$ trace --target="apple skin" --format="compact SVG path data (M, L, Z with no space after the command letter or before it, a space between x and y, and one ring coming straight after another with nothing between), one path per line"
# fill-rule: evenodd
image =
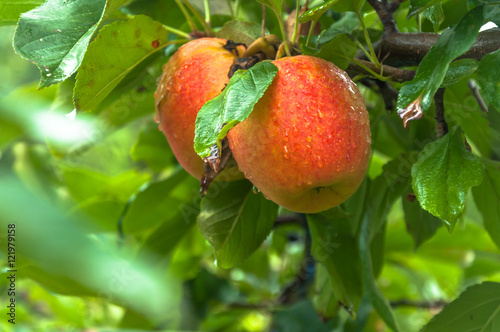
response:
M352 195L360 185L365 175L370 157L371 138L368 113L363 99L355 83L348 77L346 73L328 61L310 56L297 56L283 58L272 62L280 69L273 82L254 108L250 116L228 132L229 145L240 170L267 198L292 211L304 213L316 213L339 205Z
M195 123L198 112L206 102L219 95L225 86L229 82L228 73L235 59L242 56L245 50L245 46L236 46L233 52L224 48L228 40L219 38L200 38L189 42L180 47L163 67L163 73L158 82L158 86L155 95L155 104L156 110L155 121L159 123L159 128L164 134L175 156L184 169L194 177L199 179L203 176L204 168L202 159L197 155L194 149Z

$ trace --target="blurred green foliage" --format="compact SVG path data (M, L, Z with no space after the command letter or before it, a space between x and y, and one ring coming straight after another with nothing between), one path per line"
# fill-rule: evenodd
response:
M273 223L278 207L251 192L249 182L223 187L225 194L200 199L198 181L181 169L153 119L155 81L176 46L172 45L123 70L115 88L108 90L92 113L74 112L73 97L77 74L57 85L37 90L40 73L36 66L16 55L11 44L16 28L0 25L0 204L0 241L1 253L0 304L3 308L0 329L7 331L57 331L149 329L224 331L387 331L386 323L406 332L419 331L443 306L457 298L467 287L485 281L500 282L499 222L500 130L494 90L488 90L489 114L483 113L467 83L472 78L489 85L496 75L481 75L498 57L491 56L479 65L471 64L448 82L444 101L449 128L461 127L473 153L486 164L485 181L473 189L475 199L468 198L452 234L411 198L411 171L425 145L435 140L433 104L428 115L404 129L398 114L386 112L382 96L359 84L370 113L373 153L367 178L356 194L340 207L321 214L308 216L307 220L269 224L263 233L272 232L262 244L254 238L242 256L234 253L245 238L228 232L232 245L221 252L232 267L224 270L217 265L213 243L219 255L218 241L208 241L203 236L220 235L218 227L234 194L243 191L255 199L246 217L257 219L262 205L270 209L265 216ZM405 1L394 15L401 32L440 31L458 22L466 14L467 0L438 2L427 10L421 1ZM317 38L315 54L331 57L329 42L354 37L366 42L352 8L350 1L341 1L318 20L324 30ZM133 15L143 15L184 32L190 31L185 19L173 2L136 0L127 2L119 11L107 13L98 29L115 20L134 25ZM214 28L235 18L256 23L247 28L251 30L260 22L261 6L257 1L238 1L239 11L235 13L236 1L211 0ZM16 224L16 326L7 322L5 311L8 300L7 225ZM374 43L381 35L381 24L370 6L356 1ZM267 9L266 27L271 33L280 34L277 18ZM459 297L458 305L447 307L444 317L461 315ZM279 208L279 219L290 220L294 214ZM213 228L200 231L196 224L208 220ZM107 49L95 49L91 55L100 59ZM295 7L295 1L284 1L284 12ZM194 7L203 12L203 1L192 1ZM241 218L227 218L236 225ZM470 9L481 2L469 1ZM323 1L310 1L311 8ZM391 83L398 90L402 84Z

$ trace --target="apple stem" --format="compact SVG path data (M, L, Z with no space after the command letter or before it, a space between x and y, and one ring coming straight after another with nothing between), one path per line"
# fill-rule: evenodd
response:
M312 20L311 23L310 29L308 34L306 42L306 46L308 46L308 48L310 43L315 27L315 26L317 22L316 20Z
M196 25L187 11L183 4L180 0L175 0L176 3L181 10L186 19L186 20L188 23L192 32L197 32L198 30L196 26Z
M370 38L368 32L364 23L363 17L361 15L360 10L356 5L355 12L357 16L364 34L368 47L370 51L370 60L378 67L380 67L380 64L374 51L374 49Z
M211 28L210 27L197 10L190 4L188 0L182 0L184 3L195 16L201 24L202 25L207 36L213 36L214 34Z
M294 28L291 40L294 43L296 43L298 38L298 29L300 24L299 24L300 6L300 0L296 0L296 11Z
M353 36L353 39L354 41L357 45L364 53L367 57L367 58L371 60L371 55L362 44L357 38Z
M263 3L262 8L262 25L261 23L262 27L262 38L266 37L265 36L265 6Z
M235 19L239 18L238 17L239 10L240 6L240 0L236 0L234 10Z
M391 78L389 77L384 77L381 75L375 72L361 62L356 60L357 59L352 59L352 61L356 63L359 66L372 75L372 76L381 81L387 81Z
M204 0L205 16L205 21L208 27L211 27L211 22L210 7L208 1L209 0Z
M169 26L163 25L164 28L169 32L175 34L180 37L188 39L192 39L190 35L187 33L177 29L173 28Z

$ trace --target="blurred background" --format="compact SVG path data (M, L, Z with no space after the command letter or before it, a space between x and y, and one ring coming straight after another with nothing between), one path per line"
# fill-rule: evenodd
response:
M162 65L175 48L151 57L127 76L93 114L75 114L72 99L74 76L59 85L37 90L40 74L35 66L14 53L12 46L14 26L0 26L0 240L1 254L0 303L4 309L0 325L2 331L71 331L124 328L219 331L265 331L272 325L275 331L302 331L322 323L316 312L328 311L333 291L324 268L318 264L310 301L296 301L291 307L275 308L274 301L299 272L304 255L305 235L302 226L286 225L275 229L264 245L247 260L230 270L216 268L212 249L197 229L195 219L199 206L199 184L179 167L153 119L154 110L153 95ZM391 300L402 331L417 331L438 311L467 286L485 280L500 281L500 254L481 224L480 217L471 198L466 212L452 236L438 224L436 235L415 250L415 242L407 232L404 217L404 202L398 201L390 212L385 238L384 267L378 280L385 296ZM8 297L6 241L8 224L16 224L16 325L9 324L4 313ZM367 324L367 331L384 331L384 324L368 305L362 303L356 320L344 311L330 322L332 329L347 322L345 331L356 331L361 319ZM381 174L383 165L390 159L380 150L374 154L369 173L371 179ZM371 114L385 113L380 97L363 88Z

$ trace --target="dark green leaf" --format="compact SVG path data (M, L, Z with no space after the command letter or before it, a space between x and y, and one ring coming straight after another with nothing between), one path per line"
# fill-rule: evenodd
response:
M89 42L103 16L106 5L106 0L76 0L62 4L62 0L49 0L41 6L21 15L14 39L14 47L17 53L36 64L40 68L42 76L39 87L45 87L63 81L75 72L81 63Z
M418 200L410 201L404 198L402 200L403 209L405 214L405 219L407 230L412 237L415 243L415 250L424 242L432 237L436 232L438 228L442 226L442 221L428 212L421 208ZM408 187L408 192L411 192L411 187Z
M361 300L362 290L360 276L361 275L359 257L356 242L356 238L352 235L348 219L328 219L320 214L307 215L308 224L311 232L312 244L311 252L316 261L324 265L328 271L336 298L345 305L356 310Z
M484 283L467 288L457 299L449 304L424 327L420 332L464 331L486 331L495 332L500 321L500 283L485 282Z
M220 142L231 128L248 117L252 111L254 106L263 95L266 90L272 82L279 69L272 62L265 61L259 63L246 71L240 70L235 73L221 94L208 102L200 109L196 121L194 145L195 150L202 158L210 155L211 151L211 147L216 143L220 150Z
M202 200L201 209L198 219L198 224L201 232L204 236L214 247L218 266L224 268L229 268L246 258L259 247L271 231L277 216L278 206L264 197L261 193L255 195L252 191L252 185L247 179L228 183L224 182L213 182L207 194Z
M29 11L33 9L37 6L45 2L44 0L12 0L0 3L0 26L7 25L15 25L18 21L21 14Z
M479 64L477 71L477 80L481 90L480 91L482 97L487 106L491 104L495 107L500 111L500 49L483 57Z
M346 33L351 33L354 29L360 25L359 20L357 20L356 14L351 12L346 12L341 19L331 25L325 30L322 31L318 38L319 45L322 45L336 38L339 34Z
M410 7L408 13L407 19L409 19L413 16L434 5L439 4L445 0L410 0Z
M135 17L129 21L119 21L104 27L96 38L90 45L78 73L74 96L76 108L81 110L90 111L106 97L130 71L146 58L171 43L168 39L168 31L159 23L154 21L148 17L140 15Z
M152 229L162 222L170 220L180 212L186 216L196 212L198 208L197 203L193 206L187 203L193 202L192 197L198 194L198 181L190 176L184 171L179 169L175 173L165 180L151 184L144 190L139 193L131 204L129 209L123 221L123 229L126 234L142 232Z
M470 12L455 26L445 30L423 59L418 68L414 79L404 84L399 93L397 104L398 109L402 111L414 105L425 113L432 104L434 94L441 85L451 62L470 48L474 42L476 38L483 21L483 7L478 7Z
M438 33L441 23L443 23L445 17L444 14L442 6L440 2L439 2L434 5L425 9L421 12L422 17L426 18L427 19L433 24L435 34L436 33Z
M327 60L333 63L340 68L345 70L348 66L350 62L356 54L358 49L356 43L346 34L340 34L332 40L324 45L319 51L311 49L304 45L301 46L304 54L311 55Z
M447 87L452 85L456 83L462 79L474 73L478 68L479 63L475 60L471 59L461 59L463 60L458 60L451 63L447 71L442 83L442 87Z
M485 161L485 176L483 181L480 185L473 188L472 190L475 202L477 207L482 214L484 226L492 239L499 248L500 246L500 163L493 161Z
M365 215L361 223L358 241L358 245L361 264L361 276L364 293L364 295L377 311L388 327L397 332L399 332L399 328L393 312L388 301L384 296L377 284L376 285L373 269L373 264L370 251L372 227L370 220L369 215Z
M216 37L228 39L238 43L243 43L248 46L256 39L260 37L262 33L262 29L261 25L254 22L236 21L229 21L216 33Z
M462 131L459 127L437 141L427 144L418 157L417 161L412 167L412 186L415 194L423 209L443 220L450 231L452 231L457 220L463 212L468 191L472 187L480 184L484 176L482 163L479 159L466 149L462 136Z
M331 7L340 0L329 0L320 5L310 9L305 12L300 16L299 21L300 23L304 23L312 20L313 21L318 21L321 16Z
M309 300L298 302L283 310L279 310L274 314L273 321L273 331L278 332L301 332L305 331L326 332L330 331L324 323L320 319Z
M132 148L130 153L132 158L136 161L145 161L152 170L156 172L159 172L168 165L174 164L175 159L163 133L158 130L158 125L152 122L143 128L140 133L137 141Z
M199 201L198 196L190 202L179 202L177 206L170 203L169 208L173 212L164 217L158 218L158 220L163 222L145 241L143 246L138 253L141 260L145 260L154 265L165 262L166 259L177 245L184 237L192 229L196 222L196 218L199 212ZM149 253L154 253L156 256L147 258ZM189 253L191 257L193 248L190 248Z

